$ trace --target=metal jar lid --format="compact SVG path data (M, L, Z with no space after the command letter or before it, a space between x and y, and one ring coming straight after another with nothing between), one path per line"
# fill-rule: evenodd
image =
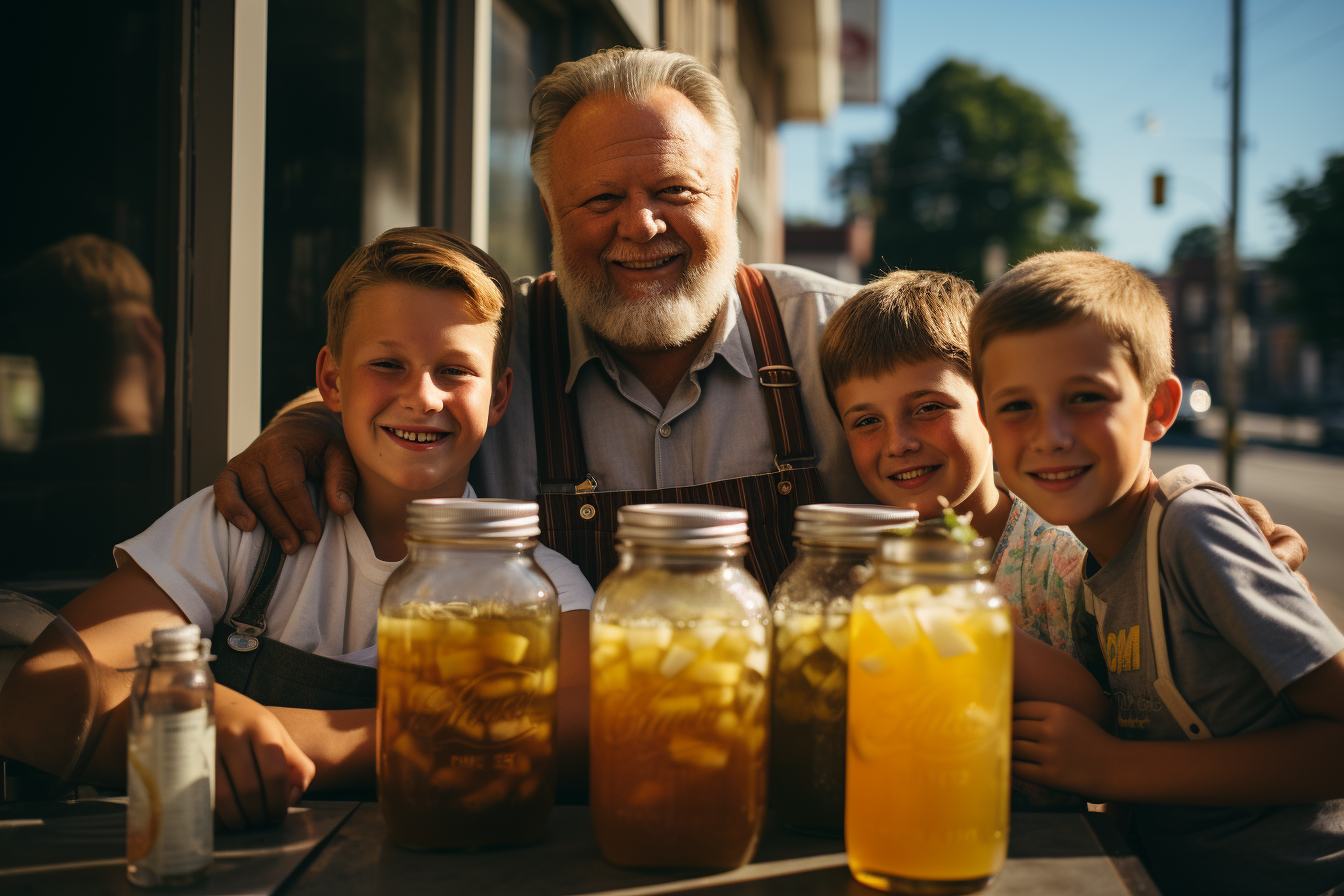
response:
M878 505L844 504L812 504L798 507L795 511L794 539L838 546L858 546L870 551L876 548L878 537L882 533L900 529L908 530L918 521L917 511Z
M749 540L746 510L738 508L710 505L686 504L641 504L622 507L617 512L618 526L616 536L618 540L637 545L662 546L734 547L746 544Z
M523 539L536 537L540 533L538 503L503 499L461 498L414 499L408 506L407 523L409 536L426 539Z

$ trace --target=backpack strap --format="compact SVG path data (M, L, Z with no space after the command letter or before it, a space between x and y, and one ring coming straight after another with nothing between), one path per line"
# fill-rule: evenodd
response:
M1200 466L1192 464L1175 468L1159 478L1155 503L1149 514L1146 536L1147 558L1146 585L1154 663L1157 674L1154 687L1188 738L1192 740L1209 739L1212 735L1207 726L1193 710L1176 687L1171 672L1159 572L1159 529L1164 512L1173 500L1193 488L1209 488L1232 494L1226 487L1211 480Z
M247 590L239 607L227 621L235 629L227 638L228 646L237 652L247 652L256 650L260 643L259 639L266 630L266 611L274 595L285 556L278 543L269 532L265 532L260 550Z

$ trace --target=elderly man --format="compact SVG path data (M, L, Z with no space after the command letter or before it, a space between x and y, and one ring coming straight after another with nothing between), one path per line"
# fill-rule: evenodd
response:
M736 222L738 129L720 80L689 56L664 51L617 49L561 65L537 85L533 98L535 125L531 162L554 241L554 273L516 282L520 298L510 362L515 378L513 404L478 452L471 479L481 495L539 500L543 509L543 541L571 557L595 584L612 565L616 508L630 503L675 501L743 505L751 511L753 552L748 562L768 589L787 562L794 506L823 500L870 501L853 470L842 432L829 407L817 363L816 344L828 317L857 287L786 265L740 266ZM355 474L323 411L306 409L283 416L219 478L215 488L221 511L246 529L253 523L242 493L288 550L297 549L299 533L315 541L318 523L301 484L304 462L325 461L330 503L340 509Z
M787 265L740 266L736 230L738 130L720 80L689 56L665 51L617 49L560 65L534 89L532 165L554 241L554 273L517 281L519 306L510 361L516 379L512 406L478 451L471 478L480 495L539 500L545 543L570 557L595 585L614 563L615 510L628 503L669 502L733 504L750 510L752 541L748 564L768 591L787 562L794 507L815 501L868 502L825 394L817 363L817 343L827 318L857 287ZM300 405L281 417L221 474L214 487L220 510L244 530L255 526L252 507L289 553L304 539L316 542L320 525L303 484L306 468L324 468L328 503L346 513L356 474L337 425L321 405ZM1257 502L1244 501L1282 557L1297 567L1306 547L1291 529L1275 526Z

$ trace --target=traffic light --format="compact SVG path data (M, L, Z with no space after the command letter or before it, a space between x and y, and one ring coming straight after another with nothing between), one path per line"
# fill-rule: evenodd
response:
M1166 176L1163 172L1158 172L1153 175L1152 182L1152 205L1160 207L1165 205L1166 182Z

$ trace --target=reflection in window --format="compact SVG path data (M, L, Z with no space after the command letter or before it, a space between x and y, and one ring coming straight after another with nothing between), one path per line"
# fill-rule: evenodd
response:
M554 65L553 37L547 37L547 29L526 19L510 5L498 0L493 5L490 108L489 251L513 277L539 274L549 269L550 241L538 194L530 169L530 97L539 72L548 73Z
M268 6L268 33L263 294L262 418L267 419L291 399L314 387L315 358L326 336L325 289L349 253L389 227L418 224L421 81L420 51L421 5L417 0L285 0Z
M143 530L172 504L171 440L163 425L166 367L165 323L171 325L176 305L172 256L177 236L166 211L171 165L159 164L175 141L168 130L172 64L170 6L141 0L86 4L77 16L60 15L40 4L7 6L0 70L7 127L0 163L8 173L0 252L0 545L0 584L59 604L113 569L112 545Z

